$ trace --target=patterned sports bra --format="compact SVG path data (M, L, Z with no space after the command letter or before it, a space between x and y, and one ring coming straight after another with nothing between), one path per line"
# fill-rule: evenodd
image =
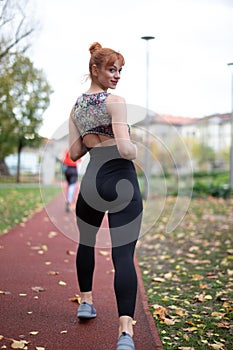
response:
M106 99L110 93L106 92L98 92L100 93L88 94L84 93L77 98L74 109L74 120L75 124L79 131L82 137L88 134L98 134L106 136L114 137L112 127L112 123L111 116L108 114L106 106Z

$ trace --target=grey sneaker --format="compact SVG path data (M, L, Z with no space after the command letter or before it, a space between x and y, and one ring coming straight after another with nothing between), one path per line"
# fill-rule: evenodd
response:
M83 319L88 319L95 318L96 316L96 310L93 306L93 304L89 304L85 302L84 302L82 303L81 303L77 311L77 317Z
M128 333L124 332L122 332L122 334L119 339L117 345L117 350L135 350L135 346L132 338Z

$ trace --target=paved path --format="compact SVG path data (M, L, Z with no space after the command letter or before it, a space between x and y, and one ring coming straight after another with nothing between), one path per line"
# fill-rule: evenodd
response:
M76 318L77 303L71 300L78 292L75 268L75 254L77 247L74 214L64 212L64 199L61 194L45 209L37 213L23 224L16 226L6 234L0 237L0 269L1 273L0 298L1 317L0 322L0 348L11 349L14 340L20 341L19 346L23 348L22 341L28 342L24 349L51 350L115 350L118 328L117 309L113 289L113 268L110 253L110 249L102 244L106 240L107 230L105 221L99 235L98 246L96 250L96 267L94 285L94 295L95 305L98 314L96 319L86 322L81 322ZM135 317L136 322L134 339L137 350L162 350L163 348L151 315L149 311L140 272L137 264L139 287Z

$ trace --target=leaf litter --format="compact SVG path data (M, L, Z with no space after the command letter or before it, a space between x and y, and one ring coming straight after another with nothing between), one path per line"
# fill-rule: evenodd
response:
M171 209L174 205L176 198L169 197L164 208L163 216L140 241L137 249L137 253L151 312L153 316L165 349L182 349L209 350L213 349L222 350L232 350L233 326L233 237L232 233L233 221L233 199L227 200L213 198L203 199L192 199L189 210L182 222L174 231L168 234L165 233L165 225ZM147 215L153 216L153 207Z

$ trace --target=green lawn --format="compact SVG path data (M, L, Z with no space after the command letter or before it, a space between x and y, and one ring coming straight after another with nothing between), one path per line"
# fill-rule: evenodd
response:
M36 211L42 209L43 203L39 186L34 184L22 185L12 185L1 185L0 190L0 234L8 231L12 227L24 221L29 217ZM46 198L46 202L50 201L53 198L61 191L61 187L43 187L43 198Z
M169 233L164 232L176 198L168 197L162 214L150 230L140 239L137 254L143 277L151 311L160 334L161 339L165 349L204 350L210 349L223 350L233 349L233 209L233 199L226 200L210 197L192 199L185 218L176 229ZM151 206L146 213L148 219L154 215L155 207Z

